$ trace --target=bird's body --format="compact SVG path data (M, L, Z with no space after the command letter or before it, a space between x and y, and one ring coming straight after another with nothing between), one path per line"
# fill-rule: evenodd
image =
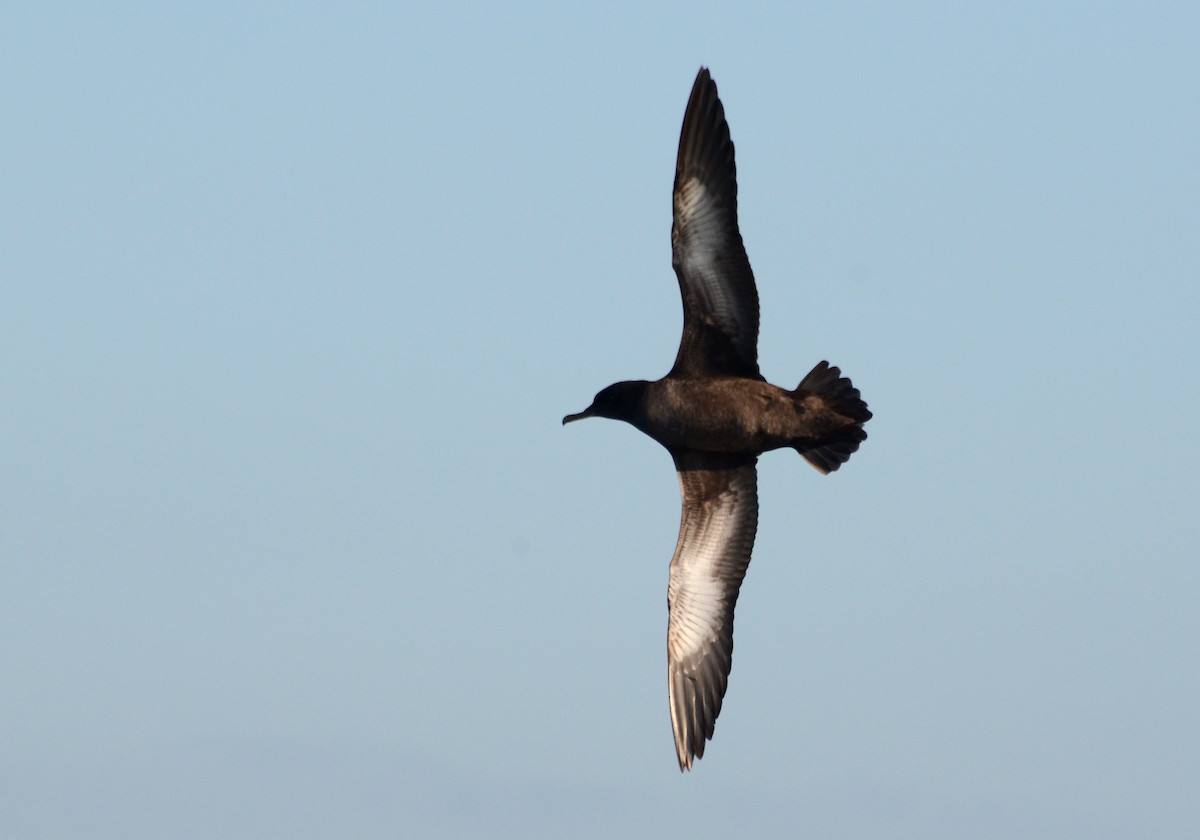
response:
M711 453L753 455L780 448L793 447L801 451L817 448L825 437L842 429L853 418L839 413L839 404L802 386L795 391L788 391L759 379L735 377L703 378L666 378L652 382L633 381L618 384L625 415L614 419L623 419L671 451L694 450Z
M563 423L594 416L626 421L667 448L674 461L682 495L682 515L676 549L670 565L668 640L669 705L680 769L689 769L712 736L731 668L734 609L756 535L758 512L756 462L762 451L793 447L823 474L838 469L867 437L862 425L872 416L852 383L824 361L817 364L793 391L766 383L756 363L760 304L737 222L737 188L733 149L722 106L707 69L701 68L695 80L681 132L674 191L673 261L684 305L683 335L673 369L659 381L622 381L601 390L587 410L564 418Z

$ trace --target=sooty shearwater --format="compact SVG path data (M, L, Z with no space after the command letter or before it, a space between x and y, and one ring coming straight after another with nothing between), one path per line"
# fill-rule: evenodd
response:
M793 391L767 384L757 365L759 305L753 276L738 227L734 148L715 83L703 66L695 79L682 125L673 194L672 261L681 291L684 314L682 338L673 369L660 381L622 381L601 390L586 410L563 418L563 424L592 416L626 421L661 444L673 457L682 494L681 525L669 575L668 667L669 706L680 770L689 770L713 735L731 667L735 605L755 539L758 515L756 460L763 451L792 447L822 474L837 470L868 436L862 426L872 415L854 385L825 361L818 363Z

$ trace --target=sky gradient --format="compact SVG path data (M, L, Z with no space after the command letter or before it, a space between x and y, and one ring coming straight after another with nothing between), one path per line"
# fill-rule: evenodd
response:
M1002 11L941 4L779 8L773 4L410 4L22 5L0 12L0 231L0 664L0 836L30 838L616 837L1193 838L1200 821L1200 485L1198 317L1200 310L1200 11L1192 4L1007 4ZM559 424L613 380L661 377L673 362L682 317L668 244L674 157L686 98L699 65L712 68L737 147L741 227L762 303L760 362L768 380L791 388L821 358L841 366L871 405L870 439L839 473L823 478L790 451L761 458L759 538L738 607L733 672L715 738L692 774L678 774L665 699L666 579L680 512L670 456L623 423Z

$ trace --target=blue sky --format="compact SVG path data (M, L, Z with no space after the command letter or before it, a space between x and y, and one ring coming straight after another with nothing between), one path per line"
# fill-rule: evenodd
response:
M1199 12L1192 4L841 5L701 4L140 4L102 11L73 4L25 4L1 12L0 498L1 834L14 837L734 837L949 838L1192 837L1200 820L1200 570L1197 315L1200 311ZM737 145L742 229L762 301L761 367L788 388L824 357L850 374L875 413L868 442L840 473L824 479L790 452L761 459L759 540L739 605L733 675L714 743L691 775L676 770L666 703L664 594L680 505L669 456L623 423L558 424L613 380L662 376L673 360L682 314L669 254L670 196L677 131L699 65L712 67Z

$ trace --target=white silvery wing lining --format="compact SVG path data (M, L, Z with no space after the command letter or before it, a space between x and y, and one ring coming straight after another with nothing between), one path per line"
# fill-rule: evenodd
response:
M669 704L680 769L690 769L695 758L702 757L707 739L711 739L728 682L732 657L734 612L739 590L748 566L756 532L758 508L755 456L725 456L688 452L675 455L682 498L681 528L670 569L668 644Z
M716 86L705 68L697 76L686 110L680 138L673 196L672 251L684 309L683 335L672 375L684 377L717 374L758 377L757 342L759 327L759 303L752 272L738 227L736 170L733 145Z

